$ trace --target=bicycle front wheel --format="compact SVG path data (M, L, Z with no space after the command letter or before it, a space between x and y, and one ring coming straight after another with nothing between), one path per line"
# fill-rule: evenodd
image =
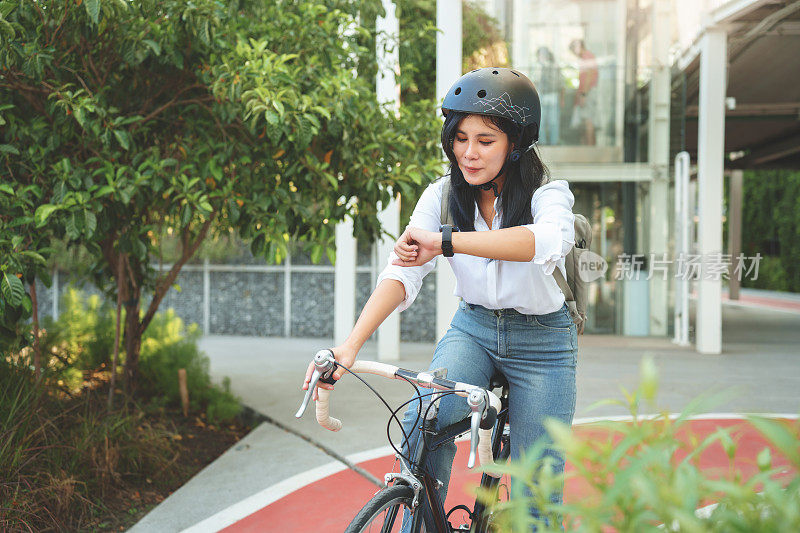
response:
M345 533L370 533L374 532L387 533L397 533L401 532L404 511L411 510L414 493L411 487L404 485L397 485L380 490L359 512L345 531ZM423 520L422 532L432 532L435 530L426 526L427 520ZM417 512L423 512L419 506Z

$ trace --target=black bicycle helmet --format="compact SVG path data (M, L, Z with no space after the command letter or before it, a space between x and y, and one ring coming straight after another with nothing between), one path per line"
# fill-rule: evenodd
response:
M508 118L520 126L533 128L533 143L538 140L541 112L541 106L538 92L529 78L513 69L492 67L488 67L474 70L462 76L449 90L442 103L442 111L445 116L449 110Z
M530 151L538 140L541 117L541 105L538 93L532 81L524 75L512 69L495 67L488 67L474 70L462 76L448 91L442 105L442 113L446 116L449 110L461 112L502 117L510 120L522 128L515 144L516 148L510 152L498 174L489 182L473 186L483 190L493 190L495 197L499 196L496 179L503 174L510 163L517 163L524 152ZM532 144L523 151L520 147L526 128L532 128Z

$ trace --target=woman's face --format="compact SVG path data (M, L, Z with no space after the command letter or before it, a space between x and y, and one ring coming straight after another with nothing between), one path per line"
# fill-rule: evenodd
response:
M488 182L494 178L501 169L509 153L510 145L507 135L503 132L488 119L480 115L467 115L458 126L453 144L453 151L460 169L466 181L472 185L478 185ZM502 177L497 180L501 182Z

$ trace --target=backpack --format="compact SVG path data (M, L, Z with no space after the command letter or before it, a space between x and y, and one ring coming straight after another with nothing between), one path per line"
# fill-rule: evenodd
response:
M584 251L588 250L592 239L591 226L586 218L580 214L574 214L575 244L565 258L565 264L567 276L565 279L560 269L556 267L553 272L553 277L564 295L571 316L579 334L583 334L587 318L586 311L588 299L588 283L578 276L580 259ZM441 211L441 224L453 224L453 219L450 214L448 201L450 188L450 179L447 175L443 180Z

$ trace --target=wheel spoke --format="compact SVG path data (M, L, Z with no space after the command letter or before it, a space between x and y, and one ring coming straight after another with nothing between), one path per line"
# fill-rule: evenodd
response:
M401 508L398 506L393 506L387 510L387 516L385 517L383 526L380 533L391 533L393 530L393 526L397 518L398 512ZM402 523L402 516L400 520Z

